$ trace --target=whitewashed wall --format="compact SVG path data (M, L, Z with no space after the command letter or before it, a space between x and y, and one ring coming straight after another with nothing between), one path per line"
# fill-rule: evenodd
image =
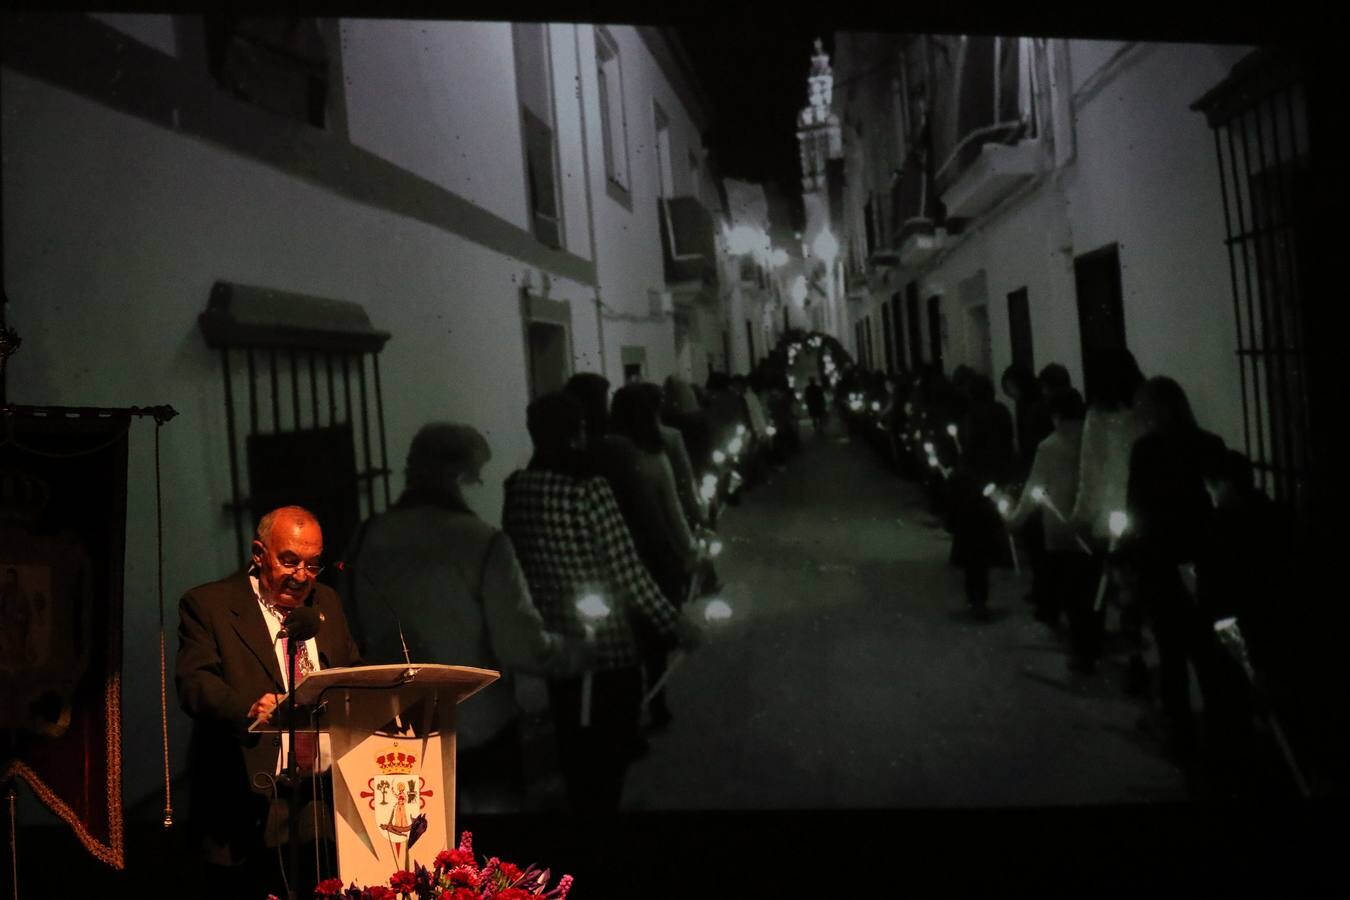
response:
M1065 182L1075 254L1115 241L1119 243L1126 337L1145 375L1164 374L1176 378L1185 388L1201 424L1240 448L1242 419L1236 339L1219 174L1212 133L1201 114L1190 110L1189 105L1220 81L1249 49L1157 44L1141 48L1109 83L1076 110L1078 154Z
M488 521L498 521L503 478L528 458L524 351L518 289L528 271L518 262L420 222L345 200L315 185L6 70L3 75L6 270L10 320L25 340L10 368L10 397L16 403L89 405L172 404L180 414L162 433L165 516L164 577L171 627L181 591L239 568L232 522L221 509L230 494L220 356L206 347L196 324L214 281L226 280L355 301L365 305L375 326L393 334L382 356L382 379L394 493L402 488L402 461L414 430L432 418L472 422L487 435L495 455L469 500ZM158 680L152 424L141 422L131 432L126 570L124 737L126 799L130 806L159 789ZM573 341L579 369L597 364L590 289L554 277L551 296L573 302ZM473 193L481 187L458 171L442 170L427 147L403 161ZM183 763L187 720L174 710L170 729L176 769ZM503 181L496 196L480 195L517 221ZM511 105L502 119L516 126L514 100Z
M631 211L607 194L603 141L596 74L594 28L580 28L581 84L586 106L585 113L598 254L597 277L604 302L618 318L607 318L604 324L607 369L611 382L618 385L622 377L620 346L643 346L646 351L648 378L658 382L676 370L674 324L670 317L657 321L637 321L650 315L650 290L664 290L664 272L657 204L659 181L653 102L654 98L669 118L672 171L677 195L698 193L687 164L689 150L700 146L699 134L690 116L636 29L629 26L609 26L608 31L618 45L626 125Z
M505 23L360 19L342 21L342 50L350 141L469 200L526 230L529 224L511 28Z
M1082 371L1073 258L1112 243L1119 244L1126 338L1146 375L1164 374L1176 378L1187 391L1201 424L1241 447L1242 420L1234 325L1219 180L1212 135L1203 117L1188 106L1223 78L1247 49L1184 45L1151 45L1132 48L1105 71L1098 70L1124 46L1119 43L1070 41L1072 72L1076 88L1097 77L1074 103L1076 157L1058 176L1048 176L1032 194L1015 200L959 240L923 279L945 287L943 304L948 322L947 367L965 362L965 321L957 286L982 268L986 271L995 375L1011 361L1006 295L1018 287L1028 288L1036 366L1057 361L1067 366L1080 388Z

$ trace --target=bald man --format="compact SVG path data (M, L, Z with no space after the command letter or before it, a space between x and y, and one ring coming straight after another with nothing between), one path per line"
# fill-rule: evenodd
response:
M225 895L262 888L276 892L277 846L285 837L286 788L280 789L279 802L273 802L272 781L283 763L283 735L249 733L249 726L255 719L268 719L287 688L286 660L278 634L287 611L302 606L317 607L323 620L318 634L297 649L297 665L305 672L361 664L336 592L315 580L322 570L323 534L316 517L301 507L282 507L263 516L258 526L247 571L189 590L180 601L179 645L174 677L181 706L194 721L189 750L190 803L187 829L214 875L202 881ZM307 806L300 820L307 840L313 840L312 811ZM321 772L328 762L322 740L313 761ZM312 783L307 779L299 789L304 804L311 800Z

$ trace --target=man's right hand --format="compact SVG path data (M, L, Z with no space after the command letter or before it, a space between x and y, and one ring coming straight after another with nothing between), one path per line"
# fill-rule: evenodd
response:
M281 695L273 693L265 693L250 707L248 715L250 719L259 720L265 723L269 721L278 704Z

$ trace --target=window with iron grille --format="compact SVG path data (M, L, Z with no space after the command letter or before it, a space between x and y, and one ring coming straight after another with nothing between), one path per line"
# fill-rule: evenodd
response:
M1246 450L1260 487L1302 521L1309 506L1308 385L1304 320L1307 302L1302 235L1311 201L1304 88L1292 61L1259 50L1236 68L1229 79L1192 107L1204 111L1214 132L1227 234L1226 238L1236 323Z
M314 511L322 526L326 550L340 555L361 519L386 509L390 502L388 462L378 355L390 334L373 329L363 308L353 303L218 281L198 322L208 346L221 352L232 499L223 506L235 525L240 560L245 559L253 526L263 513L283 505L299 505ZM337 570L330 566L325 581Z

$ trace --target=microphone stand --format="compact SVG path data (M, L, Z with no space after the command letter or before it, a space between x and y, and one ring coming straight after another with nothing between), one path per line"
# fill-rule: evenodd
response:
M288 636L287 650L289 678L288 683L289 690L286 702L288 719L288 731L287 764L283 772L283 784L289 788L288 807L289 874L287 886L289 900L298 900L298 881L300 873L299 836L299 822L300 806L298 793L300 782L296 756L296 694L297 654L296 641Z

